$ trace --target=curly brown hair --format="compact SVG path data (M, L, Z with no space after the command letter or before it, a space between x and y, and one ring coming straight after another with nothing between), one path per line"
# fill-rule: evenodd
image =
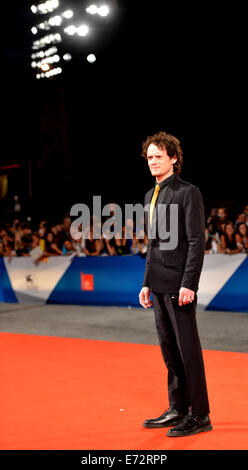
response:
M183 160L183 154L180 142L177 138L163 131L161 131L151 136L148 136L142 145L142 156L147 159L147 150L150 144L153 144L162 149L166 149L168 156L171 158L175 156L177 157L177 161L174 165L174 173L179 175L181 171L181 168Z

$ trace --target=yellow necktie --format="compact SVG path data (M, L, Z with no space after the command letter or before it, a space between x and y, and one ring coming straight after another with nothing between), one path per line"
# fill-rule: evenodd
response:
M152 222L153 214L155 206L155 205L158 195L160 188L161 187L157 184L154 191L150 206L150 224L152 227Z

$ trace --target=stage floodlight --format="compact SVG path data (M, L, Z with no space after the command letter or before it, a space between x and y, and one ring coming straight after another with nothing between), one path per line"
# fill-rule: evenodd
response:
M33 44L32 48L35 49L39 49L44 47L48 44L56 42L61 42L61 37L60 33L55 33L57 34L51 34L44 37L39 40L33 42Z
M44 51L44 55L47 57L53 54L54 54L58 51L57 47L53 46L55 47L52 47Z
M74 35L76 32L77 28L73 25L70 25L64 29L64 32L69 35Z
M66 53L63 55L63 59L66 61L70 61L72 58L71 54L70 53Z
M45 4L44 3L39 5L38 4L38 9L40 13L44 13L43 14L47 12L47 10Z
M55 15L57 16L51 17L48 21L48 23L52 26L60 26L62 21L62 19L60 15Z
M87 61L90 63L94 63L96 60L96 56L93 54L89 54L87 57Z
M111 13L112 4L106 0L88 0L83 2L83 14L81 15L78 9L74 11L74 3L57 0L32 0L36 2L29 7L35 16L34 26L31 25L31 31L35 36L32 41L32 49L33 49L30 62L36 76L36 78L51 77L62 72L62 68L56 66L63 64L63 61L67 62L71 61L74 56L72 51L67 50L59 44L66 41L66 36L86 37L89 33L92 37L91 25L87 21L87 14L105 17ZM88 51L84 56L90 64L96 62L96 56ZM75 43L71 39L71 47L78 47ZM56 44L58 48L51 47ZM68 64L67 68L70 68Z
M98 9L96 5L94 4L90 5L90 6L86 8L86 12L90 14L95 15L98 11Z
M63 15L66 19L70 19L73 15L73 11L71 10L68 10L64 11Z
M51 69L45 73L41 74L41 77L45 77L48 78L52 76L57 75L61 73L62 73L62 68L58 67L59 68L55 68Z
M80 36L86 36L88 34L89 30L88 26L84 24L80 26L77 29L77 34Z
M51 64L56 63L60 61L60 56L58 55L55 55L47 57L43 59L42 59L39 66L41 66L43 64Z
M47 63L43 63L45 64L41 64L40 68L44 71L48 71L50 67Z
M41 3L37 5L37 9L39 10L39 13L44 14L51 12L57 8L58 8L59 4L59 1L57 0L48 0L47 2Z
M108 15L110 10L108 6L107 5L103 5L99 7L97 11L100 16L104 17Z

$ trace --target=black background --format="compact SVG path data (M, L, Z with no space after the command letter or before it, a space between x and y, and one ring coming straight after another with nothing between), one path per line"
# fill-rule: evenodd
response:
M121 204L143 202L144 193L154 184L145 160L141 156L141 145L146 136L161 130L168 131L180 139L184 152L184 160L181 177L198 186L203 194L206 210L213 206L226 204L234 213L248 203L246 166L245 91L244 75L245 60L242 18L245 12L225 4L217 9L215 3L205 2L196 4L159 1L123 1L117 1L118 7L112 20L106 20L105 32L99 29L93 40L74 44L75 58L56 79L35 80L30 64L33 17L30 9L31 1L5 5L1 44L2 80L2 142L1 163L20 162L20 169L9 171L9 192L5 200L1 201L1 210L5 212L11 208L13 194L19 194L24 210L32 215L60 217L68 211L73 203L82 202L90 204L94 195L102 195L103 203L113 200ZM46 127L50 115L55 122L60 122L59 132L55 135ZM90 64L80 57L94 51L97 57L96 63ZM28 160L32 161L32 192L28 185Z

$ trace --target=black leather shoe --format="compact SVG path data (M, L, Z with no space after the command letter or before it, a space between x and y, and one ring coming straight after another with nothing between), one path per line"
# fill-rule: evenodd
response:
M164 412L160 417L152 419L147 419L143 424L144 427L149 428L156 428L169 427L169 426L178 424L184 417L185 419L185 414L187 417L187 412L184 413L184 412L176 410L172 408L170 408Z
M212 425L210 421L209 415L199 416L192 416L188 415L186 419L185 419L180 423L173 428L168 430L167 434L166 435L170 437L185 436L193 435L201 432L210 431L213 429Z

